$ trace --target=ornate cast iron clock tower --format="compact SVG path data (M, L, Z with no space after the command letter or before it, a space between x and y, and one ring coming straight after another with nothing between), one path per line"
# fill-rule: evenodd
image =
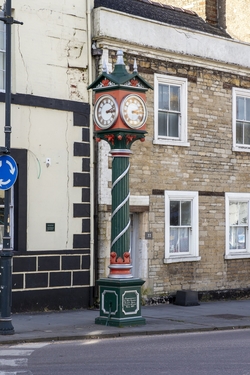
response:
M145 283L141 279L133 277L131 272L132 264L130 248L129 183L129 158L132 153L131 146L136 140L144 141L146 132L147 109L146 104L146 91L151 87L138 73L135 61L133 74L127 72L123 59L123 52L118 50L116 64L112 73L108 74L105 67L102 73L88 88L95 91L94 121L95 127L95 138L97 142L104 140L108 142L111 149L110 153L112 157L112 206L111 227L110 272L108 278L97 280L100 287L100 315L94 323L119 326L145 324L145 320L141 315L141 286Z

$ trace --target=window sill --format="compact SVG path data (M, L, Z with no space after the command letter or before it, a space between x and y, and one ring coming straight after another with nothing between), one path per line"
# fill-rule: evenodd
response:
M241 152L250 152L250 144L249 147L247 147L241 146L243 147L238 146L234 146L232 149L232 151Z
M225 255L225 259L227 260L236 259L245 259L250 258L250 253L233 253Z
M164 264L174 263L181 262L189 262L200 261L201 259L201 257L199 256L173 256L175 257L164 258Z
M171 140L166 140L156 139L158 140L153 140L153 144L160 145L165 145L180 146L189 147L190 145L190 143L188 142L186 142L178 140L175 141Z

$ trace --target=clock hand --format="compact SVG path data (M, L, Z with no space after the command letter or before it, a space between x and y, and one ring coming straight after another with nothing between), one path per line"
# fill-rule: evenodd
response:
M113 108L110 109L105 112L107 113L111 113L115 112L115 109L111 109Z

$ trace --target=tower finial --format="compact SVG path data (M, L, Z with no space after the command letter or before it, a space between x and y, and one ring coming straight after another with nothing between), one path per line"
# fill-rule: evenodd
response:
M125 65L124 63L123 56L123 52L122 50L118 50L117 53L117 60L116 65Z
M134 59L133 72L138 72L137 68L137 64L136 59Z
M103 61L103 66L102 71L106 73L108 73L108 70L105 58Z

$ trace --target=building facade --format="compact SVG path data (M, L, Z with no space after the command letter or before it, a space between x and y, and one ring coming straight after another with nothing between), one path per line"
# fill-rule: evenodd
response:
M13 24L12 29L11 155L18 162L19 174L11 193L10 220L11 247L13 251L13 286L12 301L13 311L74 308L92 306L96 295L95 278L107 276L110 259L111 179L111 161L108 145L102 141L97 145L92 142L92 119L93 97L87 88L100 72L104 61L112 72L118 50L122 48L127 66L131 70L136 57L139 72L155 89L147 92L148 116L146 142L133 144L130 162L130 191L131 249L133 261L133 276L145 279L144 296L168 294L180 289L194 289L202 292L224 290L247 290L249 286L247 276L250 266L250 240L248 228L250 183L247 172L249 163L248 116L250 82L248 78L250 66L248 61L249 45L233 39L249 42L247 27L243 27L246 13L239 12L239 6L249 5L243 0L236 3L221 1L217 7L217 1L174 1L156 3L144 0L77 0L72 4L65 4L56 0L30 1L12 0L13 18L25 24ZM0 113L3 124L5 107L4 64L4 25L0 29L1 44L0 81ZM0 189L0 218L2 222L4 203L4 192ZM4 145L4 129L0 133L1 145ZM2 242L2 229L0 235L0 247Z
M231 290L249 290L250 252L250 235L248 229L250 201L250 180L248 175L250 143L249 132L250 65L247 57L250 50L250 46L231 38L225 29L207 22L192 11L140 0L120 1L96 0L93 16L95 46L103 52L100 62L105 60L110 72L116 60L116 51L123 48L126 66L132 68L135 57L139 72L155 89L147 94L148 115L147 128L148 134L144 143L135 143L132 148L133 154L130 160L130 180L131 250L135 276L146 280L144 294L148 296L171 294L180 289L192 289L204 293ZM102 140L99 144L98 214L99 218L99 270L99 278L108 275L110 230L111 163L108 145Z
M91 81L91 33L90 29L92 1L75 1L74 4L57 1L33 1L12 0L13 18L24 23L12 25L12 58L11 155L16 159L19 170L18 178L12 190L12 196L10 220L11 244L13 251L13 282L12 305L13 311L36 309L60 309L90 306L93 302L94 271L93 222L93 153L91 140L90 118L92 98L86 89ZM5 105L4 68L2 64L1 71L0 115L3 123ZM5 55L4 44L5 33L2 25L1 37L3 41L1 53L1 57ZM1 218L3 214L4 194L2 190L1 195ZM0 132L1 145L4 145L4 131Z

